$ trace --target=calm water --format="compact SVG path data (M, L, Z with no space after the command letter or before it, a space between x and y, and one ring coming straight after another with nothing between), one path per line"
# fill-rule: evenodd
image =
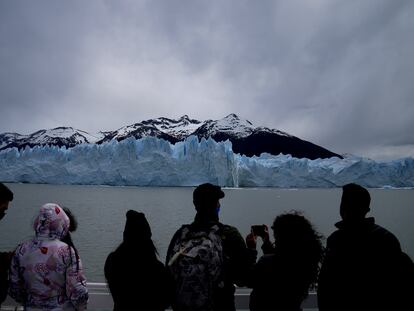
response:
M78 186L16 184L8 184L16 196L6 216L0 223L0 250L12 250L20 241L30 238L33 234L31 224L40 206L48 202L54 202L70 208L77 217L79 224L78 229L73 235L73 240L79 251L89 280L97 282L104 281L103 266L107 255L121 242L125 218L125 212L131 208L146 214L152 228L154 241L157 247L162 261L164 261L168 244L173 234L182 224L191 222L195 213L192 203L192 188L153 188L131 187ZM341 193L341 189L308 189L292 190L261 188L259 189L224 189L226 196L221 202L221 221L238 227L244 237L249 231L251 224L266 224L270 226L275 215L295 209L303 212L312 222L320 232L326 236L333 232L335 222L339 220L338 212ZM377 222L393 232L399 239L404 250L414 259L414 190L390 190L370 189L372 200L372 215L376 217Z

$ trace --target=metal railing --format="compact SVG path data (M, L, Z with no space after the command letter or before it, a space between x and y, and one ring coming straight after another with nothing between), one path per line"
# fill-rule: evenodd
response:
M109 291L106 283L88 283L89 297L88 310L99 310L101 311L108 310L108 311L113 309L113 302L112 297ZM251 290L246 288L237 288L235 297L236 305L236 310L249 310L249 299ZM310 292L308 298L303 302L302 307L306 310L317 310L317 301L315 292ZM21 306L9 297L8 297L1 307L1 310L24 310Z

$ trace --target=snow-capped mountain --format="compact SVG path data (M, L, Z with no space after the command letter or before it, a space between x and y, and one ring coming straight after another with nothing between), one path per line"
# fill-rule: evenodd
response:
M129 137L134 137L138 139L147 136L153 136L164 139L173 143L183 140L192 134L195 130L199 128L202 122L201 121L190 119L186 114L177 120L162 117L160 118L147 120L123 127L115 131L105 132L104 131L105 137L97 143L101 143L116 139L118 142Z
M140 138L151 136L164 139L171 143L182 141L192 135L196 136L200 139L210 137L218 142L227 140L232 141L233 152L250 156L266 153L276 155L281 154L289 154L293 157L315 159L319 158L342 157L324 148L281 131L264 127L255 127L249 120L240 119L236 114L231 114L222 119L201 121L190 119L186 114L177 120L162 117L143 121L123 127L114 131L100 132L96 134L92 134L69 127L61 127L50 130L41 130L30 135L22 135L14 133L8 133L0 134L0 150L15 147L19 149L41 145L48 145L65 146L69 148L79 144L90 143L100 144L114 140L121 141L129 137Z
M237 138L247 137L254 132L255 128L251 122L247 120L241 120L238 116L234 114L230 114L224 118L216 121L210 120L205 121L202 125L198 127L194 134L199 137L204 137L206 138L216 136L221 134L225 134Z
M16 133L2 133L4 134L0 134L0 150L9 148L10 145L22 136Z
M0 134L0 150L15 147L19 149L25 148L26 146L31 147L42 145L53 145L61 147L65 146L68 148L81 144L88 143L95 143L105 136L101 133L92 135L84 131L75 129L71 127L57 127L57 128L46 130L40 130L29 135L22 135L15 133L6 133Z

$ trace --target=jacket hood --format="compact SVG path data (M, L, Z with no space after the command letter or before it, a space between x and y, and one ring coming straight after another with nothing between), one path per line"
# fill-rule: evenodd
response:
M47 203L40 208L39 214L36 218L33 226L37 237L43 237L51 239L61 239L67 235L69 228L70 222L68 217L60 206L54 203Z
M150 226L143 213L138 212L133 210L129 210L126 214L126 222L124 231L123 236L125 242L134 242L151 239L152 234Z

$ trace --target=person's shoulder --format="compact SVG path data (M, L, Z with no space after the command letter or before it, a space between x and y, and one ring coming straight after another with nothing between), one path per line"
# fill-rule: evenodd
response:
M337 230L336 230L328 236L327 241L327 245L331 244L332 243L336 243L339 238L340 240L340 238L343 234L343 232L339 229Z
M64 247L65 247L73 249L74 248L67 243L63 241L59 240L51 240L53 241L48 241L47 245L48 244L59 248Z
M117 247L118 248L108 254L106 261L106 263L111 264L120 264L124 265L128 262L132 260L135 249L131 249L127 247L126 248L124 244L121 244L121 245Z
M190 224L182 224L180 228L177 229L172 237L171 242L181 238L184 233L185 230L192 231L193 231L192 225Z
M120 250L115 250L108 255L105 261L104 266L105 277L108 279L108 278L112 278L114 275L122 273L123 269L131 269L131 267L126 258L125 259L119 251Z
M112 251L114 252L109 253L106 259L106 263L110 263L114 260L115 260L117 256L117 252L116 251Z
M176 235L180 233L185 229L187 229L191 230L192 226L192 224L183 224L180 226L181 227L177 229L174 235Z
M244 243L244 240L239 231L236 227L226 224L219 223L219 234L223 241L228 241Z
M180 228L176 230L171 239L168 247L167 254L167 262L172 255L173 249L180 240L182 239L183 235L183 231L185 228L189 228L190 225L188 224L183 224Z
M74 248L65 242L60 240L50 240L52 241L47 241L44 245L52 250L53 251L57 253L55 254L65 257L69 257L76 253L75 252Z
M219 228L221 232L226 234L229 235L240 235L240 234L239 230L235 227L231 225L227 224L218 223Z
M29 239L24 241L23 241L17 245L16 249L23 248L21 247L26 247L33 244L33 242L34 244L33 239Z
M401 250L400 242L399 241L397 237L391 232L385 228L377 224L374 224L372 232L371 230L371 235L380 243L385 247L386 246L397 249L397 250Z
M394 234L387 229L377 224L373 224L371 233L375 235L392 239L396 238Z
M239 230L235 227L227 224L218 223L218 225L221 231L230 234L240 234Z
M14 251L14 254L22 255L25 253L34 246L34 239L30 239L25 241L24 241L18 244Z

